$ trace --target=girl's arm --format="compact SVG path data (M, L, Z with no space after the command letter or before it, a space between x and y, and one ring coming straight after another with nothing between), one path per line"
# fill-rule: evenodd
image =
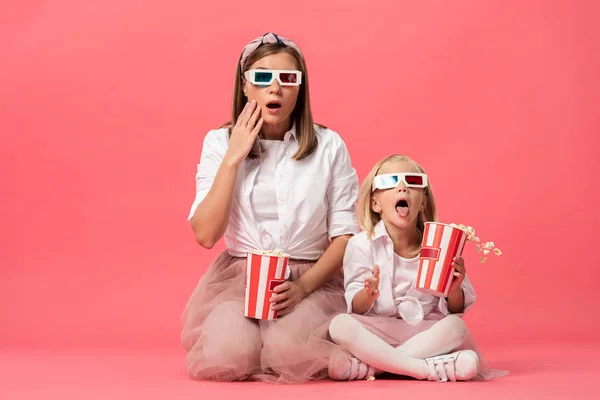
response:
M344 268L345 296L348 307L348 313L364 314L371 309L379 295L379 267L375 264L370 246L363 234L350 239L344 258Z

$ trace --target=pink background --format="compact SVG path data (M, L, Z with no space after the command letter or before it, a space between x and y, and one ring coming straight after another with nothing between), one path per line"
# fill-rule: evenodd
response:
M596 304L600 274L596 257L599 216L597 210L600 137L600 69L599 28L594 25L597 2L551 1L316 1L263 3L248 8L245 1L226 2L111 0L4 1L0 1L0 201L0 347L179 346L179 316L191 290L223 244L208 252L197 245L186 219L194 194L194 174L205 133L228 119L236 59L247 41L271 29L297 41L308 61L315 118L340 133L346 141L361 181L376 161L392 152L404 152L422 163L430 175L443 221L472 224L483 239L494 240L506 255L479 266L474 249L467 249L467 268L480 297L466 321L482 345L598 340L600 325L589 317Z

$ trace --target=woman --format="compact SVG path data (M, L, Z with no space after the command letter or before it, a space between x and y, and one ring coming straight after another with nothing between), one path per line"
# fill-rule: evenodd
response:
M328 346L321 346L310 334L345 309L341 265L348 239L359 231L355 216L355 208L358 192L358 180L345 145L337 133L313 123L310 102L307 67L301 51L293 41L270 32L248 43L242 52L237 68L233 100L232 122L206 135L196 178L197 193L189 216L198 244L209 249L223 236L228 250L219 255L199 282L189 300L183 315L182 343L188 352L187 367L192 378L228 381L249 379L276 382L298 382L327 377ZM245 258L247 250L282 250L290 255L290 278L276 289L271 300L280 317L273 321L259 321L244 317Z

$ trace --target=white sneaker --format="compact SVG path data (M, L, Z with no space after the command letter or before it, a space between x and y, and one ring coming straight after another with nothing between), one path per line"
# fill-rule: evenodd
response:
M462 350L450 354L426 358L425 361L428 367L430 375L427 380L442 382L451 381L465 381L473 378L477 375L479 366L479 359L477 354L471 350Z
M337 351L332 354L330 359L328 371L329 377L333 380L342 381L349 380L361 380L373 378L375 373L375 369L348 353L344 351Z

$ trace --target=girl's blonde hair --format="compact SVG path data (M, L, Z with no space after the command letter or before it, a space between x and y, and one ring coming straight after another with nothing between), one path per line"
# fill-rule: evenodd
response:
M279 53L289 53L294 59L298 68L302 73L302 79L295 108L291 116L292 120L296 125L296 137L299 143L299 148L292 158L296 160L300 160L308 156L314 152L318 144L317 140L316 127L322 128L326 127L319 124L314 124L310 104L309 85L309 81L306 63L302 56L295 48L275 43L269 43L260 46L249 55L244 64L243 70L240 64L243 53L240 57L237 64L233 97L232 114L232 120L220 126L229 128L229 135L231 135L231 131L248 100L243 92L244 76L244 72L248 69L257 61L269 55ZM258 139L247 157L252 159L257 158L261 150L258 146Z
M374 234L374 229L381 219L380 214L372 211L372 187L375 175L377 176L381 168L388 163L394 161L401 161L413 163L419 173L426 173L422 166L407 156L399 154L393 154L379 161L370 172L363 183L360 194L358 210L358 221L361 228L366 231L369 238L372 238ZM417 230L422 233L424 229L424 223L438 221L437 210L430 181L428 180L428 186L423 190L426 197L426 206L424 211L420 211L417 220Z

